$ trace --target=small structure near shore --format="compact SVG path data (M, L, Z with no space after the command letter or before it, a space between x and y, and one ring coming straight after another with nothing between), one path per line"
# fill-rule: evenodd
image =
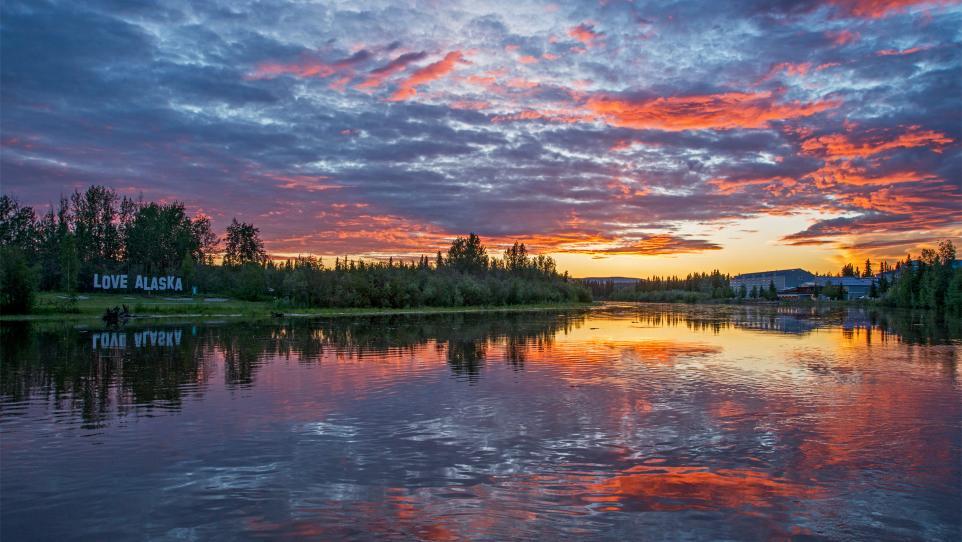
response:
M106 308L102 317L105 324L110 325L118 325L127 321L131 315L129 309L125 303L120 307Z

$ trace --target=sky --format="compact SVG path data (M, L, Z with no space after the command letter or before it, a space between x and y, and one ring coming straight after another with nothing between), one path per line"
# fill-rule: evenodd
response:
M429 255L459 235L477 231L493 253L516 240L553 257L575 276L678 274L715 268L731 273L800 266L816 272L837 271L843 262L898 258L944 239L962 241L962 8L959 2L899 0L560 2L499 1L377 2L243 1L171 2L4 0L0 14L0 182L3 192L39 209L90 184L104 184L127 196L185 203L190 212L208 215L221 232L233 217L257 225L272 255L380 257Z

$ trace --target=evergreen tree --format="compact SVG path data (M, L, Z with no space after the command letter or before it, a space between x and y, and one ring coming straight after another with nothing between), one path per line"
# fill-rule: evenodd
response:
M515 242L511 247L505 250L503 258L505 268L511 271L521 271L527 269L529 263L528 261L527 250L524 243Z

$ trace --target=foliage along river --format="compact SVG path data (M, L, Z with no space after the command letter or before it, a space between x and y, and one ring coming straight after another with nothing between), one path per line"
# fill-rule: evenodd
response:
M919 320L911 315L731 307L609 305L593 311L346 318L243 323L137 324L112 332L66 326L3 323L0 401L0 539L21 540L465 539L797 539L959 540L962 521L960 442L962 412L959 325Z

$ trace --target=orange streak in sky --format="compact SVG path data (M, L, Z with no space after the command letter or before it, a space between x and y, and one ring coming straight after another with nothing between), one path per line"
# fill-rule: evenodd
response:
M592 112L616 126L643 129L659 129L673 131L707 129L763 128L771 121L809 116L838 106L838 101L821 101L812 103L788 102L778 102L771 92L730 92L709 95L660 97L645 99L634 99L603 96L589 98L586 106Z
M442 60L435 62L416 71L399 85L399 87L391 97L390 101L397 101L409 99L416 94L416 87L427 84L433 81L443 77L454 69L458 63L465 63L466 61L462 52L458 51L453 51L448 53Z

